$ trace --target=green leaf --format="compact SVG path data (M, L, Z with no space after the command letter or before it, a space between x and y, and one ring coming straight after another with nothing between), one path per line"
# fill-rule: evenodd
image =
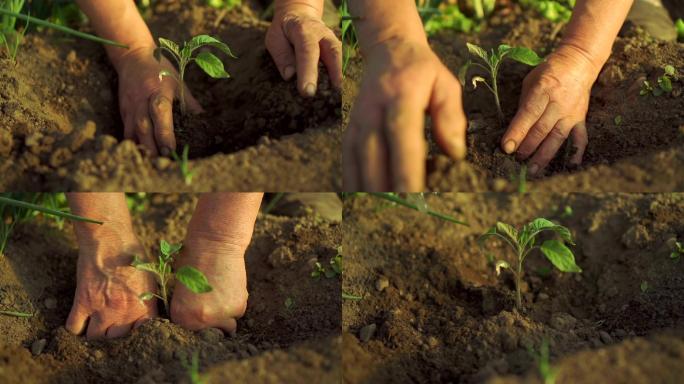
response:
M675 70L674 66L670 65L665 65L667 66L663 67L665 74L669 76L674 76L675 74Z
M149 292L145 292L139 295L139 299L143 301L147 301L152 299L155 297L153 293Z
M156 264L152 263L145 262L143 261L136 255L130 265L139 270L151 272L157 274L159 273L158 269Z
M227 55L233 58L237 58L233 54L230 49L226 44L215 38L211 36L207 35L200 35L193 37L191 41L185 44L185 45L181 52L182 56L188 58L192 53L196 49L203 46L211 46L218 49Z
M499 274L500 276L500 271L502 268L507 269L505 268L510 268L510 266L508 262L501 260L500 260L496 262L495 267L497 277Z
M220 59L211 53L209 52L201 52L195 57L196 62L204 71L206 73L213 78L228 78L231 76L224 70L224 66Z
M191 291L195 293L204 293L211 292L213 288L208 282L207 278L202 272L195 268L188 266L184 266L177 270L175 274L176 279L180 282Z
M574 245L573 239L569 229L563 226L554 223L547 219L543 218L537 218L528 224L529 237L534 237L541 232L545 230L550 230L555 232L566 242L572 245Z
M159 44L159 46L167 49L174 53L176 56L180 57L180 49L178 45L174 42L170 40L163 38L159 37L161 38L158 38Z
M508 224L501 222L497 222L496 225L496 229L498 233L501 233L507 235L509 239L510 239L514 242L517 242L518 236L518 231L512 226Z
M504 44L502 44L498 46L498 54L499 58L503 58L504 56L508 54L512 47L508 45Z
M533 50L523 47L516 47L508 49L506 56L518 62L531 66L536 66L542 63L544 59L539 57Z
M660 88L663 92L668 93L672 92L672 84L670 78L667 76L662 76L658 78L658 84Z
M164 256L168 257L173 255L180 251L181 247L182 249L182 244L171 244L166 241L162 239L160 242L160 251Z
M489 57L489 56L486 51L482 48L474 44L468 43L466 43L468 49L471 54L479 57L488 63L490 62Z
M580 267L576 265L574 256L572 252L563 242L556 240L547 240L542 244L541 249L542 253L547 257L556 268L563 272L581 272Z

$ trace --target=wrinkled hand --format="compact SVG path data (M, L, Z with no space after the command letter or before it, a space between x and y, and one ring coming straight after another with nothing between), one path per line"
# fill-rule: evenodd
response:
M153 156L169 156L176 147L174 131L172 107L178 84L172 77L166 76L160 81L159 74L160 70L165 69L177 75L177 71L165 57L160 64L153 56L154 47L132 49L121 57L116 66L119 77L119 101L121 116L124 123L124 138L136 141L150 151ZM188 110L194 113L202 113L202 108L186 88L185 95Z
M558 49L548 57L547 61L533 70L524 80L518 111L500 142L504 151L509 154L517 151L518 158L524 160L530 157L528 170L531 175L536 175L548 165L569 135L575 150L570 159L570 164L580 165L588 140L585 122L589 104L591 87L598 74L598 70L586 56L575 48L565 46Z
M114 338L124 336L144 321L157 315L156 300L150 300L143 303L137 296L144 292L156 292L156 284L150 275L129 266L134 255L144 255L144 249L134 235L126 233L114 233L110 236L103 236L99 241L85 244L79 242L79 251L77 285L74 301L66 323L66 329L75 334L81 334L87 328L86 335L89 340L103 337Z
M359 93L352 112L343 145L344 189L350 191L393 191L422 192L425 181L426 145L424 131L424 120L426 110L432 117L434 137L443 151L453 158L462 160L466 153L465 138L467 123L462 104L460 83L442 63L425 42L388 41L377 45L365 55L366 65Z
M284 80L290 80L296 72L297 76L297 87L302 96L313 97L316 92L318 80L318 65L319 59L323 61L333 86L337 88L341 88L342 78L342 45L333 32L323 23L319 11L309 6L299 4L276 10L272 23L267 32L265 44Z

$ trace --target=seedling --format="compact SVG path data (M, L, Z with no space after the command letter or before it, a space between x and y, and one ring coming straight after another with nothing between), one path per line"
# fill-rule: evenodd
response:
M642 281L640 285L640 289L642 293L646 293L648 291L649 287L649 286L648 282L644 280L645 281Z
M208 282L207 278L202 272L195 268L190 266L183 266L174 272L172 269L174 258L182 248L182 244L171 244L162 239L160 242L160 251L157 263L143 261L136 255L131 265L139 270L149 272L153 274L159 286L159 293L143 292L138 296L142 301L146 301L156 297L163 301L166 311L169 315L168 296L170 284L173 280L177 280L192 292L198 294L211 292L213 288Z
M342 275L342 256L341 252L342 248L340 245L337 250L337 255L330 259L329 264L329 268L326 269L320 262L316 262L314 267L314 271L311 272L311 277L315 279L319 279L323 276L329 279L338 276Z
M358 49L358 41L355 28L352 21L359 19L354 17L349 13L347 1L346 0L341 3L339 10L341 18L341 39L343 43L343 73L346 73L347 68L352 57Z
M533 349L527 350L534 358L537 364L539 373L542 379L544 384L554 384L557 374L556 369L553 368L550 363L550 358L549 343L545 337L542 341L538 355Z
M287 310L291 310L294 307L295 303L294 299L288 296L285 300L284 303L284 305Z
M673 250L670 254L670 258L676 261L679 261L682 256L683 254L684 256L684 245L683 243L679 241L675 241Z
M520 168L518 175L512 174L510 178L512 182L517 184L517 191L519 195L523 195L527 193L528 189L527 186L527 166L523 164Z
M622 125L623 119L624 118L620 115L616 115L614 118L614 123L617 127L618 126Z
M186 185L191 185L194 174L194 171L189 170L189 162L188 158L189 154L189 145L186 144L183 149L182 155L179 157L175 151L172 152L172 156L175 161L180 163L180 168L182 176Z
M459 71L459 78L464 87L469 66L477 66L484 70L490 77L489 82L484 78L480 76L474 76L471 80L474 88L477 88L478 83L483 83L490 91L494 96L500 122L503 124L504 118L498 91L498 84L497 80L500 66L506 57L526 65L534 67L542 63L545 60L541 58L532 50L524 47L513 47L503 44L498 46L497 50L492 49L488 54L486 50L474 44L467 43L468 51L475 57L480 59L486 65L476 62L468 61Z
M569 20L572 14L572 9L575 4L575 0L520 0L520 4L526 7L531 8L540 13L545 18L553 22L564 22Z
M666 94L671 93L673 89L672 84L672 80L677 78L676 69L671 65L667 65L662 68L665 73L657 78L657 86L652 85L648 80L645 80L640 91L640 95L643 96L650 94L656 97Z
M8 15L4 15L0 24L2 30L0 32L0 39L5 46L12 62L16 62L16 56L18 52L19 45L20 45L28 28L28 22L19 33L16 29L16 18ZM16 13L20 12L24 5L25 0L6 0L0 4L1 7Z
M563 272L581 272L580 267L576 265L574 255L565 243L574 245L571 233L566 227L556 224L544 218L537 218L523 226L519 232L513 226L499 221L477 240L481 248L489 237L498 237L511 247L516 257L513 267L506 260L498 260L495 264L495 269L498 277L502 269L509 269L515 277L516 295L516 308L522 310L521 284L524 272L523 264L525 259L532 250L539 249L556 268ZM536 245L537 236L545 231L550 231L561 237L562 241L553 239L544 241L541 246Z
M176 43L170 40L159 37L159 46L154 52L156 58L161 62L162 55L161 52L165 51L169 52L176 62L178 67L178 75L168 70L161 70L159 73L159 80L162 81L164 77L169 76L178 81L179 99L182 114L186 114L185 89L185 84L184 79L186 67L194 61L205 73L213 78L228 78L231 76L225 71L223 62L215 55L206 51L202 51L193 57L193 53L199 48L207 46L216 48L231 58L237 58L232 53L228 45L213 37L208 35L199 35L192 38L190 42L184 42L182 48Z
M192 355L191 361L189 364L184 358L183 364L188 374L189 379L192 384L202 384L205 382L201 378L199 371L199 356L196 350Z

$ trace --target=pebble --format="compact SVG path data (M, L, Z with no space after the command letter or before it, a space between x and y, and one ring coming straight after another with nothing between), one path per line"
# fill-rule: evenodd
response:
M203 340L207 342L211 342L212 343L217 342L223 339L223 333L220 329L216 328L207 328L201 331L200 330L200 335Z
M627 336L627 332L625 330L621 329L617 329L615 332L615 336L620 337L618 338L623 338Z
M32 345L31 346L31 351L34 356L37 356L41 354L45 347L47 343L47 339L40 339L35 341L34 341Z
M367 342L372 338L376 331L377 327L377 325L373 323L370 324L365 326L359 331L359 337L362 342Z
M606 344L612 344L613 342L613 338L605 331L599 331L599 336L601 340L602 341Z
M549 299L549 295L545 293L544 294L543 292L538 294L538 299L541 300L547 300Z
M561 331L566 331L574 328L577 321L574 317L569 314L562 312L557 312L552 315L550 322L551 326L555 329Z
M382 276L378 278L378 279L375 283L376 290L381 292L382 291L389 286L389 281L386 277Z
M45 308L48 309L55 309L57 306L57 299L53 297L49 297L45 299L44 304Z
M257 355L259 351L258 350L255 345L254 345L250 343L248 344L247 345L247 349L252 356L253 356Z

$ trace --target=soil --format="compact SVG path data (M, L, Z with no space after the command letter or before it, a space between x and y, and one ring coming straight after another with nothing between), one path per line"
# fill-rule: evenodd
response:
M345 383L398 383L431 382L472 383L528 383L541 382L534 356L545 339L550 347L550 361L556 372L556 383L595 383L604 382L657 383L679 383L684 363L684 260L670 258L671 242L684 237L684 194L479 194L455 193L426 196L428 207L466 221L469 227L448 223L402 207L391 207L374 197L347 198L344 205L343 241L345 264L342 292L362 296L360 301L343 300L343 370ZM526 259L523 289L524 311L515 310L512 274L505 271L497 278L493 265L477 245L477 238L498 220L518 227L537 217L546 217L570 228L577 245L572 248L582 274L560 273L536 250ZM492 242L487 251L511 263L513 255L500 243Z
M285 382L339 382L341 375L341 347L340 278L314 280L310 275L316 261L327 264L341 242L339 224L310 214L302 217L261 216L257 221L254 237L246 255L249 297L246 315L239 320L236 337L226 336L217 328L192 333L162 318L147 322L127 337L104 341L87 341L84 337L70 334L63 326L72 304L78 251L70 224L60 231L52 220L40 218L17 226L0 261L0 308L36 313L32 318L18 318L0 315L0 383L189 383L183 361L197 351L201 370L207 383L244 382L268 383ZM134 226L143 243L152 251L161 237L173 242L181 242L196 200L193 195L152 195L148 209L134 216ZM41 339L45 339L44 350L37 356L32 354L31 347ZM288 297L294 302L289 307L284 304Z
M294 81L283 82L263 43L268 23L260 20L258 11L246 6L224 14L199 0L157 1L146 19L153 34L180 42L198 34L210 34L228 43L238 59L226 59L226 70L233 76L227 80L212 80L193 65L186 72L186 83L205 110L202 115L174 118L179 154L186 143L190 149L190 167L195 173L191 186L185 184L177 164L165 158L152 158L130 141L122 141L123 129L118 107L117 76L100 45L85 41L68 39L50 32L30 33L22 45L15 65L2 51L0 58L0 169L3 174L0 188L18 190L141 190L145 191L272 190L334 190L340 188L340 115L341 91L333 89L322 66L317 97L308 100L299 96ZM287 173L280 172L284 167L292 171Z
M684 78L675 81L673 94L658 97L638 95L642 84L647 79L653 84L666 64L673 65L681 74L684 69L684 44L655 40L639 28L627 23L613 46L613 54L604 67L592 90L590 108L587 118L589 142L580 168L569 166L566 161L572 151L566 144L540 178L529 180L528 187L545 191L572 192L663 192L678 191L684 189L684 174L680 171L684 165ZM483 86L474 91L469 83L464 92L464 107L469 120L467 140L468 153L467 162L454 162L440 152L431 140L427 169L427 190L440 191L516 191L517 183L510 181L519 175L522 162L501 152L500 141L506 127L499 124L492 95ZM525 46L545 55L552 51L562 36L562 26L541 18L534 12L522 10L516 5L498 12L479 33L467 35L445 30L430 38L431 47L454 74L470 58L465 43L472 42L487 48L503 43L513 46ZM508 60L503 64L499 79L500 94L506 122L511 120L517 109L522 81L531 68ZM361 58L351 61L344 87L344 118L346 122L361 76ZM614 121L618 115L622 120L618 126Z

